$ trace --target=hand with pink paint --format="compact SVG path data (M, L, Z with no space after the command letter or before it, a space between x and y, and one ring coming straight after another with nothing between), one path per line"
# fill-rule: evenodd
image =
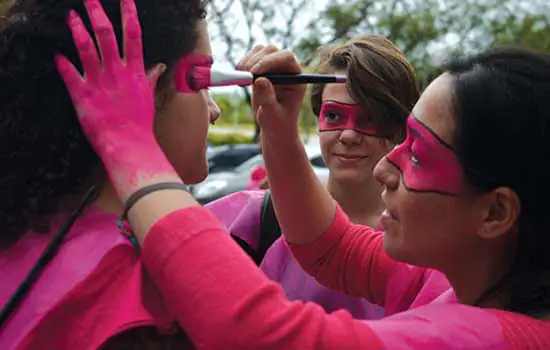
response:
M84 72L83 77L66 57L60 55L56 56L56 63L60 74L66 85L78 114L80 123L90 143L101 158L110 177L123 198L135 191L138 181L142 181L161 175L170 175L175 172L158 145L153 133L153 122L155 113L154 92L158 78L162 72L159 65L148 78L144 65L140 25L134 0L122 0L122 17L124 33L124 57L120 56L112 25L98 0L84 0L98 44L98 50L79 16L73 10L69 13L68 22L81 59Z

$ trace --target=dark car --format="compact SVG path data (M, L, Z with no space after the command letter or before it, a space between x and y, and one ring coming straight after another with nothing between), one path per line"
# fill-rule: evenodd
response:
M216 173L231 170L235 168L249 159L259 154L260 152L260 148L258 144L234 144L232 145L226 145L211 147L207 150L207 158L209 169L209 173Z

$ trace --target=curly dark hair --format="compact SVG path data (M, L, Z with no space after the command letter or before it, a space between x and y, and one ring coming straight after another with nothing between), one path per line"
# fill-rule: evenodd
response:
M66 20L69 9L73 9L79 13L87 27L91 28L82 0L19 0L7 10L0 22L0 146L0 162L2 166L0 173L0 249L11 245L30 229L40 232L47 232L52 215L68 209L74 202L69 198L77 198L103 174L100 160L86 140L77 120L76 114L67 91L56 69L53 58L55 53L64 54L81 69L79 59ZM171 73L178 59L195 48L198 21L205 17L205 0L136 0L143 33L144 57L147 69L158 63L164 63L168 69L159 82L159 88L171 93ZM121 17L119 0L100 0L113 24L119 43L121 43Z
M535 316L550 312L550 235L548 231L548 199L550 195L550 185L544 171L550 148L550 55L519 48L503 47L492 49L477 55L452 60L444 68L453 78L454 113L457 125L454 137L455 148L469 182L480 191L489 191L502 186L512 189L517 195L521 203L518 243L514 261L508 277L510 288L509 310Z

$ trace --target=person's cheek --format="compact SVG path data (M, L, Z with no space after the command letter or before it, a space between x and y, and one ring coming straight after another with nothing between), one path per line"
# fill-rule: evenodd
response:
M181 93L196 93L196 91L191 88L190 83L190 73L193 67L199 66L202 67L211 67L213 62L212 56L193 52L180 58L176 66L174 77L174 84L177 91Z

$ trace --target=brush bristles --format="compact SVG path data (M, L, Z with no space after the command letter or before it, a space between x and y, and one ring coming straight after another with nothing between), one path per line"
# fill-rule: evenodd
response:
M191 89L197 91L210 87L211 81L211 67L205 67L195 66L189 71L188 80L188 84Z

